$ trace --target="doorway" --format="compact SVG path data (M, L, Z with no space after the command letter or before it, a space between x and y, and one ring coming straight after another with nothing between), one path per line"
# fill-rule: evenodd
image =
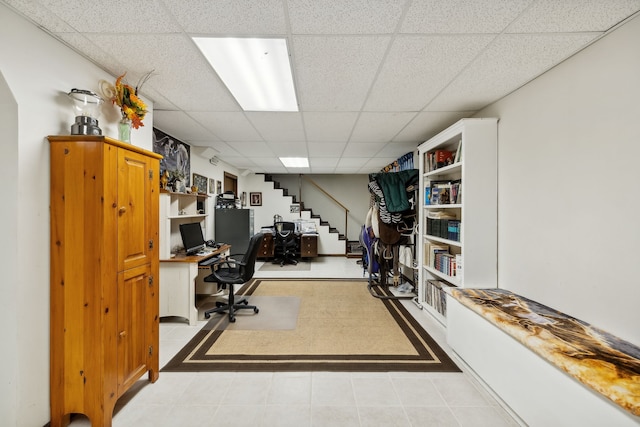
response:
M235 197L238 197L237 189L238 187L237 180L237 176L232 174L225 171L224 174L224 186L223 191L225 192L232 191Z

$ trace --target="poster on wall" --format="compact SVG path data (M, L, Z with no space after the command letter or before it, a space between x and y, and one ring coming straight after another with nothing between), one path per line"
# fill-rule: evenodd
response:
M160 175L162 176L165 171L169 171L170 175L175 175L181 177L184 184L187 188L191 186L190 159L190 146L187 144L153 127L153 152L160 154L164 156L160 163Z

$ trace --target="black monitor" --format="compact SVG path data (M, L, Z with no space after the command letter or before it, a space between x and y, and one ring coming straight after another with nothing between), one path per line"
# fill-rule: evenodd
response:
M191 255L197 253L205 248L205 243L201 226L199 222L191 223L180 224L180 231L184 247L187 255Z

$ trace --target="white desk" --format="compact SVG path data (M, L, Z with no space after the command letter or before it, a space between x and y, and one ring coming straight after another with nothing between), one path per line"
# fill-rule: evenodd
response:
M165 260L160 260L160 278L159 291L160 317L175 316L186 318L191 326L196 325L198 317L198 313L196 305L196 281L199 271L199 262L215 256L225 257L229 255L230 245L225 245L204 256L186 256L182 254L177 255L173 258ZM210 274L210 267L202 268L203 273Z

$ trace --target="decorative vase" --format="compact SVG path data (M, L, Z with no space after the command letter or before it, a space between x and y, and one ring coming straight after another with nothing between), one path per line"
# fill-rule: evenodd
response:
M124 142L131 143L131 120L125 117L123 117L118 123L118 139Z

